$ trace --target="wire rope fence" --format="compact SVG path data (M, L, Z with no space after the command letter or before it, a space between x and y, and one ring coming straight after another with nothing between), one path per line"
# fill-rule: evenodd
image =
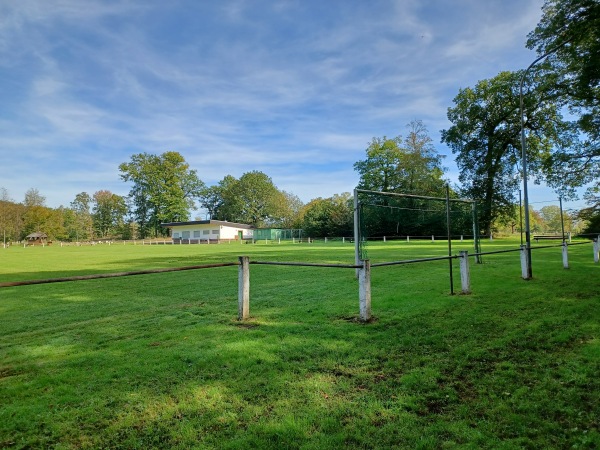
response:
M242 321L249 318L250 310L250 265L257 265L349 269L356 270L359 283L359 318L361 322L369 322L371 318L371 270L381 267L424 263L448 260L451 266L452 260L459 260L461 285L460 291L463 295L471 293L469 257L478 258L485 255L493 255L520 252L522 279L528 279L526 270L528 253L525 244L518 248L514 248L473 253L461 250L458 254L402 260L372 263L367 259L363 260L358 264L342 264L299 262L268 261L252 260L247 256L238 256L239 261L168 268L141 270L125 272L92 274L68 277L4 282L0 283L0 288L100 279L143 275L238 266L238 320ZM590 241L570 243L564 241L560 244L536 246L530 249L537 250L562 247L563 268L569 269L568 252L568 247L593 244L593 257L596 264L600 262L600 235ZM450 295L455 294L452 270L450 270Z

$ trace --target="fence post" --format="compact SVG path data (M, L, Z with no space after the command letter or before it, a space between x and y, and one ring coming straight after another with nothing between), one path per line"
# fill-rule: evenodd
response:
M526 245L521 245L520 248L520 258L521 262L522 278L526 280L530 279L529 278L527 269L528 267L528 257L526 249Z
M370 260L362 260L363 267L358 269L359 273L359 300L360 320L363 322L368 322L371 318L371 290L370 273L371 271Z
M562 253L563 265L564 269L569 269L568 254L568 246L567 242L563 242L562 247Z
M600 236L597 237L597 238L593 240L593 246L594 258L594 262L597 263L599 262L600 240Z
M470 272L468 256L468 251L459 251L459 260L461 283L461 289L463 294L471 294L470 283Z
M238 281L238 320L244 320L248 318L249 314L249 297L250 291L249 268L249 256L239 256Z

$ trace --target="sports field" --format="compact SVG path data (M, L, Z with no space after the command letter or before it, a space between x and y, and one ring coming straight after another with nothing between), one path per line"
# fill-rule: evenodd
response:
M522 281L518 252L486 256L480 266L471 261L472 295L449 295L448 261L372 268L372 323L361 324L358 319L358 285L352 269L251 265L250 321L237 322L237 266L84 281L2 288L0 294L0 448L162 448L175 449L206 448L596 448L600 446L600 266L594 263L591 243L569 248L570 270L563 269L560 248L533 250L534 280ZM332 242L311 244L121 245L0 249L0 282L231 262L243 255L259 261L296 261L353 264L354 250L351 243ZM446 254L447 242L387 242L368 245L369 259L380 262ZM483 251L518 247L516 240L483 242ZM454 250L472 250L467 243L454 242ZM458 265L455 261L455 285L460 287Z

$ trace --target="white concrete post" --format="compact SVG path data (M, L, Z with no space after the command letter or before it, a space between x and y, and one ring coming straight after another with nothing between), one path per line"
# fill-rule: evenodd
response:
M345 241L345 237L342 237L342 242L344 245Z
M598 263L599 261L600 241L600 236L593 241L594 263Z
M562 247L562 255L563 265L564 269L569 269L568 254L568 244L565 242L563 242Z
M463 242L463 235L461 235L460 240L460 242Z
M383 236L383 241L384 243L388 241L386 241L386 236Z
M249 314L249 296L250 292L249 267L249 256L240 256L239 259L240 265L238 269L238 320L244 320L248 318Z
M435 239L435 237L433 234L431 237L432 243Z
M460 269L461 285L461 289L463 294L471 294L470 283L470 270L468 256L468 251L459 251L459 261Z
M568 239L569 243L572 243L572 234L569 230L568 235Z
M407 234L406 241L409 242L410 242L410 238Z
M359 300L360 320L363 322L368 322L371 318L371 289L370 274L371 268L369 260L362 260L363 267L359 269Z
M520 258L521 262L522 278L526 280L530 279L529 278L527 269L528 265L528 257L526 249L526 245L521 245L520 248Z

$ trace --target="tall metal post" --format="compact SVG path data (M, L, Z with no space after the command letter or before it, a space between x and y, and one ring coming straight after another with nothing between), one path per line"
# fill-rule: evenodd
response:
M522 197L521 190L519 190L519 205L520 231L520 238L521 240L520 245L523 245L523 214Z
M354 208L354 232L355 254L355 265L360 265L360 251L359 247L361 238L359 234L359 222L360 218L359 215L359 211L358 194L357 189L354 189L353 210ZM359 269L356 269L356 277L359 278Z
M449 187L450 186L446 185L446 205L447 227L448 251L448 256L451 257L452 255L451 230L450 200L449 199ZM451 258L449 258L449 269L450 287L450 291L451 295L454 295L453 274L453 262Z
M531 67L542 58L539 58L525 70L521 78L519 87L520 103L521 138L522 155L523 188L523 194L525 225L525 239L526 243L525 248L525 270L523 273L523 279L532 279L531 251L531 239L529 213L528 181L527 166L527 157L525 131L525 126L523 102L523 94L522 92L524 79L526 74Z
M532 279L531 251L531 238L529 214L529 202L527 184L528 180L527 167L527 158L525 132L525 125L523 101L523 85L525 77L531 68L540 61L570 42L570 40L565 40L536 59L526 68L521 77L519 86L520 108L521 134L522 160L523 184L523 193L525 221L526 259L527 277L522 277L525 279Z
M564 219L563 214L562 197L559 197L560 214L561 224L561 230L562 240L564 244L565 242L565 238Z
M478 222L477 203L475 200L472 204L473 227L474 243L474 249L476 256L476 260L477 264L482 264L481 254L479 256L480 250L479 233Z

